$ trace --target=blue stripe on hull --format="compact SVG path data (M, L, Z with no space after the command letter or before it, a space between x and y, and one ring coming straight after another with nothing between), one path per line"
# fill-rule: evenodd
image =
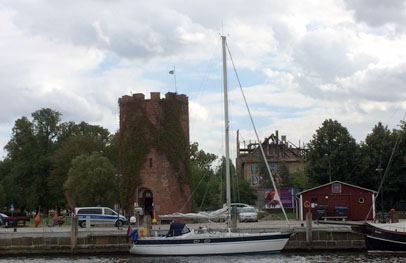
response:
M197 256L202 257L202 256L206 257L219 256L231 256L229 255L235 256L254 255L265 255L263 254L272 255L276 255L281 254L281 250L275 250L273 251L253 252L230 253L210 254L179 254L175 255L171 254L163 255L150 255L146 254L140 255L138 256L147 257L165 257L169 256L172 257L177 256L186 257Z
M139 239L134 243L137 245L155 245L176 244L178 245L183 244L187 244L210 243L228 243L246 241L260 241L264 240L285 239L289 239L291 234L283 234L279 235L266 235L262 236L234 237L214 238L192 239L161 239L157 240Z

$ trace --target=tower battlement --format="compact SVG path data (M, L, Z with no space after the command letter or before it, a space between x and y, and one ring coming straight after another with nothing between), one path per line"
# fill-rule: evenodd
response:
M166 93L164 98L161 98L161 96L160 92L150 92L150 99L145 99L145 95L142 93L135 93L131 95L133 96L126 95L122 96L118 101L119 105L133 101L139 101L137 102L144 101L154 101L154 102L167 99L171 99L175 98L180 101L187 103L188 103L188 97L184 94L179 94L171 92Z

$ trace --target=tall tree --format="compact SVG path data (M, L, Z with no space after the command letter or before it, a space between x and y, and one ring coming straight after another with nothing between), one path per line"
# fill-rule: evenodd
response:
M191 174L192 188L194 192L193 199L193 210L214 210L218 208L218 183L214 175L213 163L217 158L216 154L207 153L202 150L198 150L198 143L194 142L190 147L191 157Z
M51 157L55 150L55 142L57 138L59 130L59 125L61 114L58 112L48 108L44 108L33 113L32 112L34 133L37 144L37 150L38 158L35 163L35 182L34 191L38 191L39 198L38 201L41 206L45 208L50 208L56 204L49 191L48 180L51 170Z
M380 122L374 126L371 133L366 136L365 142L360 143L361 156L360 167L360 171L359 176L355 177L356 184L373 190L377 190L379 186L381 179L380 177L381 175L379 171L377 171L380 161L382 169L388 163L390 156L394 143L394 137L389 129Z
M61 132L62 136L57 141L58 145L57 149L51 158L52 168L49 179L49 189L56 205L62 207L66 205L66 196L62 186L67 179L69 170L72 165L72 160L78 156L84 154L88 155L95 151L101 153L105 156L115 157L113 147L108 148L107 144L111 145L109 142L110 138L108 130L96 125L91 125L84 122L77 124L73 122L61 123Z
M2 181L3 186L6 193L8 203L14 203L15 207L18 207L22 209L29 208L34 208L39 203L39 194L38 196L39 186L38 179L36 175L37 163L39 158L38 149L36 138L34 133L33 124L29 121L27 117L23 117L15 121L15 124L12 130L12 137L5 147L7 154L6 160L10 163L7 171L9 175L5 175Z
M72 161L72 166L68 174L68 178L64 184L64 189L75 202L79 206L94 206L99 205L112 206L116 200L118 202L118 179L116 176L116 169L106 157L103 157L99 152L94 152L90 155L83 154L77 157Z
M392 132L392 139L393 145L395 145L395 141L399 140L396 148L392 147L392 150L394 150L393 160L391 165L389 168L389 161L383 164L384 172L388 173L384 183L384 203L387 209L390 208L394 208L398 205L399 201L406 202L406 193L404 190L406 187L406 122L401 121L399 129L394 129Z
M316 185L327 183L331 180L339 180L349 183L353 183L354 173L358 166L357 162L360 160L359 152L359 148L354 139L349 133L348 130L335 120L328 119L323 122L322 127L319 128L313 136L313 138L308 145L307 166L306 170L312 183Z
M248 182L244 180L244 178L236 173L235 167L230 160L231 194L231 202L240 202L250 204L254 204L256 196L253 189L250 187ZM217 167L215 175L220 183L219 187L221 195L220 196L220 202L221 204L225 203L226 199L226 180L225 175L226 171L225 166L226 168L226 159L224 156L221 158L221 162Z

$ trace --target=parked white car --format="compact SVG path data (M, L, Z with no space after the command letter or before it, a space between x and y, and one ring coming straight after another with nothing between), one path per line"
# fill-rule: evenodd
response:
M230 203L232 209L233 208L237 208L238 212L239 211L243 208L247 208L245 207L251 208L255 208L252 206L247 204L241 203ZM224 204L223 207L224 207L228 204Z
M258 222L258 214L255 208L253 207L244 207L239 210L239 221L242 222Z
M6 214L0 213L0 225L3 225L4 224L3 219L3 218L8 217Z

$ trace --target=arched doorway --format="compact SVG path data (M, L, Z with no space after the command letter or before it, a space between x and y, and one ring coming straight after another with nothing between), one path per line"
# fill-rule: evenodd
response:
M144 189L140 189L138 199L139 206L143 208L144 214L145 215L150 215L152 218L153 214L153 195L151 190L146 188L142 188Z

